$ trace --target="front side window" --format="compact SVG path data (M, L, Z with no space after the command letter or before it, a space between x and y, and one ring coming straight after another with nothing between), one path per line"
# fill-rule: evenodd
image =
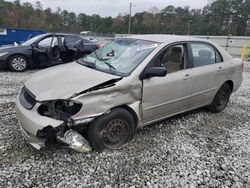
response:
M109 72L120 75L127 75L131 73L153 50L158 46L157 42L148 41L136 39L131 39L127 38L125 39L121 39L115 40L105 46L86 56L78 61L79 62L83 61L89 63L94 64L95 68Z
M184 44L179 44L167 48L154 58L152 67L164 67L167 69L167 73L173 73L184 69L187 68L187 62L186 45Z
M198 67L211 64L215 64L216 62L216 53L215 49L211 46L206 44L194 43L192 44L191 45L192 52L193 58L193 67Z
M35 42L39 40L45 36L47 35L45 34L41 34L43 35L39 35L28 40L22 43L21 46L29 46Z
M50 37L46 38L40 41L38 44L39 47L47 47L52 46L53 47L58 45L58 37Z

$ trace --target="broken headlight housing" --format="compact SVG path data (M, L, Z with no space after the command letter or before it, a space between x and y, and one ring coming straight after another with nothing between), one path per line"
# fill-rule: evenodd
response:
M46 116L57 120L61 120L66 121L72 116L76 114L81 110L82 106L82 104L74 101L68 100L54 100L52 101L47 101L41 104L38 109L38 113L43 116Z

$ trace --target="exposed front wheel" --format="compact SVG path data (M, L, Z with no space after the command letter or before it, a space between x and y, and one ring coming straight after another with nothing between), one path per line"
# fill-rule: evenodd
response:
M135 133L135 122L133 116L126 110L122 108L116 108L109 113L98 118L92 123L89 126L88 135L89 141L92 147L97 151L101 151L105 149L117 149L121 148L132 139Z
M13 71L17 72L21 72L25 71L28 67L28 61L24 56L18 55L16 55L10 58L8 64L9 62L9 68Z
M223 111L227 105L231 94L231 90L229 85L226 83L221 86L221 87L218 91L214 98L212 103L208 106L208 108L211 112L216 113Z

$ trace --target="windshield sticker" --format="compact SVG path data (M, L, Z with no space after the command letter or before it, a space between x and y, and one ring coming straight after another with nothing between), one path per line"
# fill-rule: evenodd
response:
M148 44L142 45L138 47L137 46L137 51L141 51L142 50L154 48L158 47L158 43L153 43L155 44Z

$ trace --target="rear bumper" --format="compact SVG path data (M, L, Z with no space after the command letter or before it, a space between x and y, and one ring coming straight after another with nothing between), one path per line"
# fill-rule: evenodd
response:
M19 121L20 131L21 129L22 134L27 142L37 149L41 149L40 148L45 146L45 139L38 138L36 135L37 135L38 130L42 130L45 127L49 126L56 127L62 124L64 122L62 121L54 120L54 119L39 115L37 112L37 108L38 108L40 104L36 104L33 109L29 110L26 109L20 104L19 99L19 94L16 101L16 107L15 107L17 115L17 117Z

